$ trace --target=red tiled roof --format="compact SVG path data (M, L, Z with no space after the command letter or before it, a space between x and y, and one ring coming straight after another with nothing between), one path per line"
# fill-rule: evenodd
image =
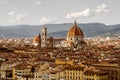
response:
M64 68L66 69L70 69L77 70L75 69L83 70L85 67L78 65L71 65Z

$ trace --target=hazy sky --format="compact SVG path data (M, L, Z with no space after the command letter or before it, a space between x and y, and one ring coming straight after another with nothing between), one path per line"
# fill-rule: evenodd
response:
M75 18L79 23L98 22L108 24L119 24L120 22L120 0L0 0L0 25L7 25L24 24L30 24L37 25L49 23L59 23L74 22Z

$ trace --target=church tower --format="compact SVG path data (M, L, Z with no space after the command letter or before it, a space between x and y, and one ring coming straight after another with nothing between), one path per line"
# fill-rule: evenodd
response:
M43 27L41 31L41 47L47 47L47 28L45 27Z

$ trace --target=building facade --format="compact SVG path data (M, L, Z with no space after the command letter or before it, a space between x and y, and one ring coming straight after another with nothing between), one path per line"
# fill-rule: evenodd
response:
M101 70L108 71L109 75L108 73L109 77L108 75L108 80L120 80L120 66L117 64L94 64L93 67L94 65L97 69Z
M76 22L77 21L75 21L72 27L68 30L67 34L66 39L60 38L55 39L52 37L47 37L47 28L45 27L44 26L41 30L41 38L39 35L39 39L33 39L37 41L33 41L33 45L39 44L39 46L44 47L71 47L76 48L86 46L86 44L84 40L84 36L83 32L79 27ZM41 43L38 42L42 41L41 42Z

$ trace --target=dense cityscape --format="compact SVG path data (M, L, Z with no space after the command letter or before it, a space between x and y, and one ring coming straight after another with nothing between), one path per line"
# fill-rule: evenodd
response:
M0 76L1 80L120 80L120 38L118 37L99 37L85 38L84 32L80 29L80 26L78 26L76 20L68 31L66 38L60 38L48 37L47 34L47 29L48 28L44 27L41 29L39 34L36 34L36 36L32 38L17 38L19 39L13 38L1 38L0 41Z

